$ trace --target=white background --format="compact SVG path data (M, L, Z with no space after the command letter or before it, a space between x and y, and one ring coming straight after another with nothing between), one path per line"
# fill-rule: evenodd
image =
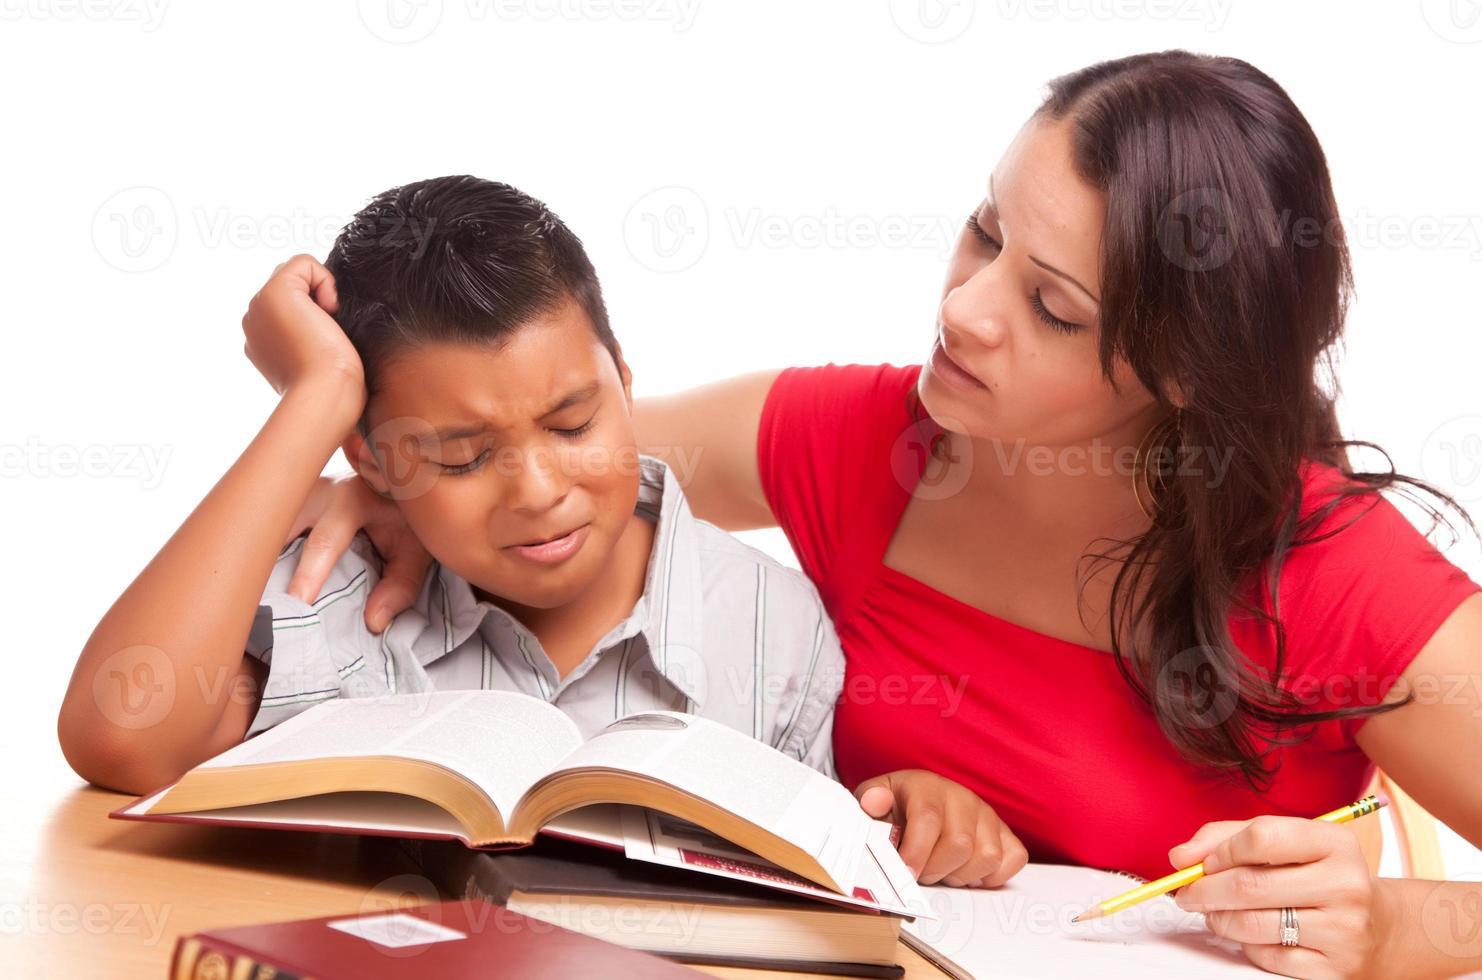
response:
M1482 19L1468 2L1257 3L1240 0L1054 0L813 2L689 0L384 0L223 4L133 0L0 0L5 235L0 236L5 342L1 443L8 669L0 750L31 779L72 779L54 743L54 716L76 656L98 618L232 462L271 410L274 396L241 354L244 304L277 262L300 250L323 256L342 221L380 189L422 177L463 171L510 182L550 202L589 246L641 397L756 368L828 361L917 363L926 355L949 241L1049 77L1107 58L1171 46L1242 57L1271 74L1293 97L1323 141L1353 249L1359 288L1342 375L1345 431L1387 446L1399 465L1482 507L1482 404L1477 391L1482 220L1475 99L1482 77ZM1448 837L1449 872L1482 872L1482 855ZM1482 553L1466 541L1449 556L1482 580ZM778 532L750 538L791 563Z

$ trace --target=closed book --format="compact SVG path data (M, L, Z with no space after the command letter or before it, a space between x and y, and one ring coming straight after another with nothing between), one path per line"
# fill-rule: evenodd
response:
M480 900L458 900L400 909L213 930L180 938L173 952L170 980L380 980L489 977L560 978L599 976L652 978L656 980L692 980L700 974L671 961L599 940Z
M500 903L514 911L633 948L692 963L869 977L900 977L903 971L897 962L900 916L792 895L758 885L631 860L617 853L563 840L543 839L530 848L515 852L476 852L451 841L408 839L400 843L428 879L446 894Z

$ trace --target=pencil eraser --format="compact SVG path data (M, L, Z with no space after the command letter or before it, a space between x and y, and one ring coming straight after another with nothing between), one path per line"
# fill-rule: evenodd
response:
M1391 801L1387 793L1380 791L1374 794L1377 799L1377 805L1380 807L1386 807L1390 805Z

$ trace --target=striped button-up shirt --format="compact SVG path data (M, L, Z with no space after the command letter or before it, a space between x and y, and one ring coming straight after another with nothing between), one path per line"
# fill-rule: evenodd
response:
M753 736L832 776L832 715L843 685L843 657L834 629L810 580L694 516L673 473L660 459L640 455L640 490L635 512L657 523L643 593L630 614L601 639L563 679L532 632L497 604L477 599L469 582L434 561L413 606L397 615L379 636L364 625L365 600L379 576L380 562L363 531L338 561L320 596L310 604L286 593L304 538L300 536L280 553L263 594L246 650L270 666L260 708L246 732L254 735L319 702L333 698L471 688L512 690L538 697L561 708L588 737L627 713L656 709L683 711L709 717Z

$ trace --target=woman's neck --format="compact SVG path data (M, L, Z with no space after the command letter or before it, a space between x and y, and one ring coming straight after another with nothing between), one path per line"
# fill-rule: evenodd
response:
M1016 515L1020 520L1069 532L1080 529L1094 536L1127 537L1145 532L1150 520L1141 508L1152 505L1144 489L1141 506L1134 485L1134 464L1139 449L1157 419L1143 416L1118 429L1083 443L1053 445L970 438L957 433L948 433L948 459L958 459L953 465L968 467L962 491L977 502Z

